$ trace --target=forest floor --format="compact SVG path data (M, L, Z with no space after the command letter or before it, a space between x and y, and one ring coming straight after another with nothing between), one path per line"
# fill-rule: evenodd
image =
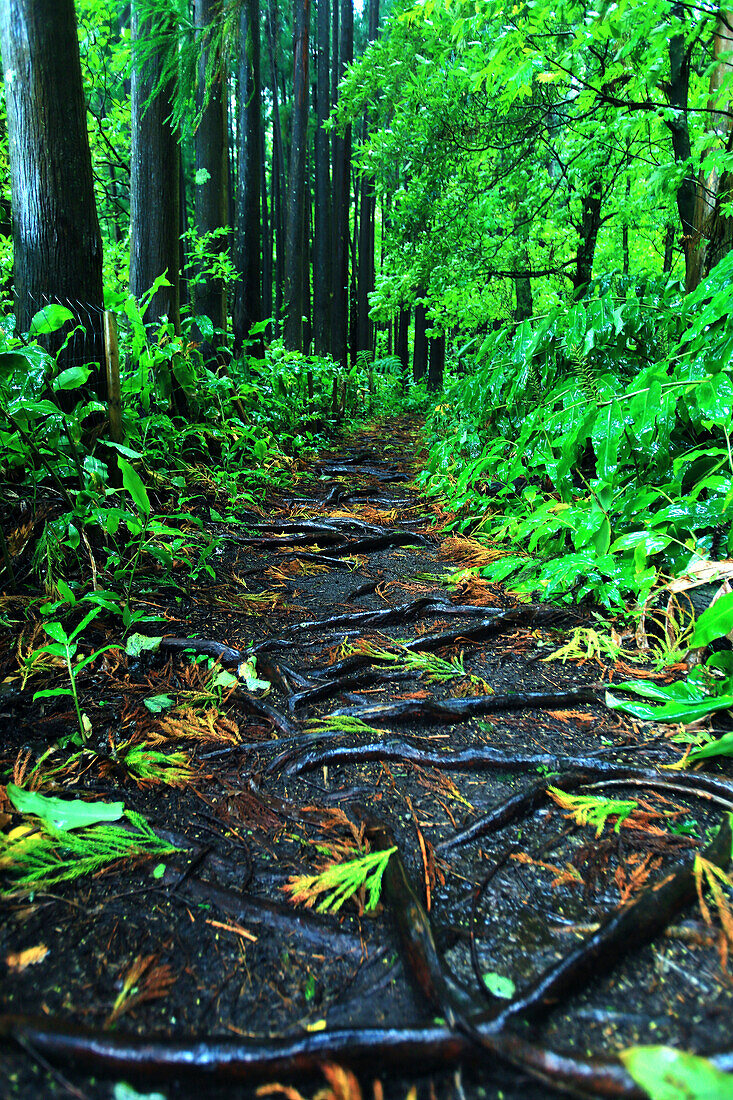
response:
M159 648L134 655L111 649L78 677L82 709L91 722L95 752L56 751L43 762L43 794L115 802L140 813L173 851L24 893L0 861L0 1035L0 1096L20 1100L71 1096L123 1100L122 1080L166 1098L253 1096L262 1085L266 1095L313 1097L327 1077L332 1100L549 1097L571 1088L581 1095L638 1095L613 1053L635 1043L666 1043L703 1053L729 1045L733 1000L718 912L702 913L694 897L693 855L710 841L733 794L730 763L703 774L659 771L681 755L662 730L628 720L604 706L604 688L639 672L622 661L547 660L579 625L599 625L590 611L522 603L476 574L491 550L440 530L440 519L414 486L421 440L414 424L399 420L356 431L299 473L290 492L273 493L261 514L207 526L224 540L214 558L216 577L202 579L186 600L165 587L153 601L166 620L143 630L165 636ZM75 720L66 698L30 703L32 690L63 682L62 670L50 666L19 692L17 650L30 644L6 627L0 641L0 775L32 787L30 766ZM286 887L293 876L312 875L329 863L392 847L377 909L364 911L364 890L331 915L296 905ZM192 772L180 787L139 781L122 762L131 745L187 754ZM636 801L626 820L582 827L547 792L547 787ZM0 827L10 831L20 820L0 786ZM111 640L96 619L84 642L97 646ZM512 986L528 995L511 1002Z

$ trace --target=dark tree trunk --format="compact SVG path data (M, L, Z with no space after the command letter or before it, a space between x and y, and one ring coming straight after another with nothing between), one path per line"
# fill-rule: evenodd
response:
M356 363L359 349L357 341L358 337L357 287L358 269L358 238L360 210L359 206L360 190L360 180L354 171L353 176L353 226L351 235L350 256L349 309L349 336L350 360L352 365Z
M418 301L415 306L413 359L413 378L415 382L421 381L427 373L428 359L428 350L426 306L420 299L424 296L424 290L419 288L417 292Z
M197 110L203 110L194 137L194 157L197 176L194 186L194 204L196 231L199 236L212 233L228 224L228 148L227 99L223 73L219 67L219 58L212 59L208 41L203 47L199 63L197 94ZM222 282L200 270L194 274L193 293L195 315L208 317L216 330L223 334L226 329L226 289ZM199 34L221 14L221 0L195 0L195 24ZM208 250L219 253L225 250L227 242L223 235L211 241ZM211 67L212 63L216 66L208 101L205 105L207 67ZM198 173L209 176L202 182L198 182ZM214 341L217 346L224 337L220 336ZM210 356L214 349L210 347L206 349Z
M350 242L349 221L351 146L351 127L347 126L343 136L335 136L333 143L334 168L333 183L333 215L334 237L332 333L332 356L345 367L347 363L349 268L349 248ZM341 77L353 59L353 0L341 0L340 19L340 45L337 71Z
M357 312L358 312L357 341L357 348L372 353L374 348L373 325L369 317L369 295L375 288L375 213L376 199L373 176L363 172L361 179L361 193L359 231ZM379 0L369 0L368 17L368 43L373 42L377 36L379 20ZM365 113L364 124L364 141L368 139L368 119Z
M272 7L268 11L266 24L272 100L273 151L272 158L272 183L271 187L273 218L273 231L275 239L275 308L276 328L279 333L283 309L283 302L285 271L285 235L284 192L285 166L279 102L279 90L274 27L275 19Z
M516 306L514 316L515 321L521 322L532 317L534 311L531 278L517 276L514 281L516 300ZM530 269L529 257L526 252L523 258L528 270Z
M670 224L666 227L665 238L663 268L663 273L671 273L674 255L675 226Z
M237 268L241 276L237 285L233 323L235 348L240 351L248 337L251 327L262 320L262 250L261 243L262 165L261 160L263 147L261 101L260 48L260 0L246 0L240 15L239 73L237 228ZM249 347L249 352L257 358L264 357L264 344L260 334Z
M286 217L285 272L285 307L284 342L290 349L303 350L304 277L303 270L306 259L304 251L305 233L304 227L309 79L309 36L310 0L296 0L294 11L293 101L290 164Z
M446 341L445 334L430 339L430 349L428 379L428 389L432 392L436 392L442 388L445 363L445 355Z
M573 283L577 295L582 294L591 281L596 244L601 222L602 190L600 179L592 183L590 191L583 197L582 220Z
M330 321L332 296L331 273L331 253L332 249L331 216L330 145L329 133L322 127L329 115L330 103L329 40L330 0L317 0L317 70L315 156L314 160L315 180L313 291L313 319L315 352L320 355L329 353L331 340Z
M162 58L154 55L142 65L133 65L131 86L132 105L130 290L138 298L148 291L157 277L166 274L170 285L160 287L152 299L145 315L146 321L156 321L167 315L176 331L180 331L180 275L179 270L180 194L179 181L180 147L171 121L173 86L169 81L146 103L158 85L162 75ZM142 18L137 2L132 5L132 43L146 39L152 32L151 19ZM160 15L162 29L176 33L171 17Z
M667 87L668 101L675 109L675 117L665 122L671 133L673 151L677 164L686 164L691 156L691 144L687 114L690 70L690 56L682 34L669 38L670 80ZM676 194L676 200L682 228L682 238L686 269L686 283L690 280L692 273L691 256L695 234L695 210L696 182L690 171L685 171ZM683 5L674 4L672 13L679 17L684 15Z
M73 0L2 0L0 7L0 42L4 72L14 77L5 81L8 121L13 219L15 310L19 332L27 331L34 313L50 302L59 302L70 308L86 331L65 350L65 363L102 361L102 245L95 202L76 24Z
M263 318L271 318L273 313L273 228L270 208L268 204L267 181L264 133L264 127L261 127L261 177L262 199L262 242L263 246L262 279L262 300ZM271 326L268 324L268 339L271 339Z
M400 310L397 328L395 346L395 353L401 364L402 377L403 381L403 389L407 389L407 382L409 375L410 364L409 351L409 330L411 311L409 307L404 307Z

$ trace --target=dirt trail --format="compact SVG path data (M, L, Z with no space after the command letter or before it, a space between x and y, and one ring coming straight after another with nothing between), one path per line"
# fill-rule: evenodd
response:
M438 533L429 507L410 484L419 437L408 423L361 432L306 472L291 495L272 500L266 514L215 528L224 537L215 582L199 589L183 619L171 600L160 651L122 661L95 685L114 712L112 739L156 737L165 751L194 749L195 776L183 787L138 785L117 766L87 759L59 781L61 794L122 800L179 849L153 877L151 860L4 903L0 960L41 944L49 951L37 965L4 976L1 1011L103 1029L127 979L128 989L104 1050L81 1035L72 1066L50 1070L54 1043L70 1046L71 1036L0 1022L26 1043L25 1053L7 1044L0 1095L11 1097L112 1096L112 1081L134 1079L129 1057L143 1065L135 1087L150 1092L157 1063L165 1098L202 1096L184 1065L190 1035L222 1040L198 1053L221 1078L237 1073L238 1084L207 1083L203 1095L249 1097L258 1083L289 1078L309 1098L319 1087L318 1060L357 1066L365 1099L379 1079L387 1097L454 1097L550 1097L584 1077L584 1095L634 1095L613 1061L589 1070L588 1052L604 1057L634 1042L667 1042L698 1051L725 1047L733 999L730 982L721 974L716 940L689 901L693 852L721 822L720 804L733 795L722 771L710 777L700 798L683 791L707 780L657 771L679 754L603 707L603 684L629 673L620 667L545 660L587 616L575 610L522 604L475 574L486 555L475 542ZM285 888L292 876L315 875L327 862L393 846L377 911L362 912L363 894L332 915L294 906ZM570 793L599 782L608 796L644 800L640 811L619 829L578 828L545 791L553 783ZM633 919L587 953L571 975L551 970L628 899L638 902ZM679 896L658 920L648 899L648 885L678 866ZM2 762L7 768L28 738L28 722L0 700L0 718L12 724ZM212 690L210 669L191 663L191 651L238 676ZM149 1052L113 1042L118 1034L160 1037L163 1045ZM177 708L155 716L143 702L166 692ZM575 1049L580 1060L555 1067L546 1051ZM531 995L506 1011L511 984ZM501 1013L510 1030L483 1027ZM333 1095L357 1100L353 1082ZM549 983L532 993L544 971Z

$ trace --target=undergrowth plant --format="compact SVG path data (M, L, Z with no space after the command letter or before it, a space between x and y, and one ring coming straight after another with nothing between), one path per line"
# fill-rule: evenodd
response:
M680 575L694 560L727 557L732 551L733 485L733 371L733 323L729 310L733 254L727 255L698 289L682 298L676 285L650 281L638 286L619 276L596 281L582 301L554 307L547 315L490 333L473 355L471 371L453 378L428 422L429 458L421 482L453 517L448 526L492 541L504 553L481 570L486 578L505 581L516 591L567 601L589 597L608 608L642 607L666 577Z

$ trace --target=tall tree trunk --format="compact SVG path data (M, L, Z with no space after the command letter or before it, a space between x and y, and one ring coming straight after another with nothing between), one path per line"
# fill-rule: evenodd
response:
M442 388L445 363L445 354L446 342L445 333L430 339L430 349L428 379L428 390L432 392L436 392Z
M349 249L350 241L349 222L351 146L351 126L347 126L342 136L334 136L333 218L334 236L332 334L332 356L345 367L347 363L348 337ZM338 65L338 72L341 77L353 59L353 0L340 0L340 41Z
M134 64L132 72L131 228L130 263L130 290L138 298L148 291L157 277L165 274L170 285L160 287L152 299L145 315L146 321L156 321L167 315L176 331L180 331L180 251L179 247L180 203L179 171L180 148L171 119L173 90L172 82L167 82L152 96L162 77L162 56L156 55L147 60L144 65ZM132 4L132 44L150 37L154 30L152 17L144 18L136 1ZM160 14L157 29L176 33L172 17Z
M714 168L706 174L701 167L698 178L694 214L694 237L689 250L686 278L686 290L693 290L733 245L733 218L723 212L722 206L732 198L733 176L728 170L721 173ZM721 94L721 85L733 74L733 60L720 58L722 54L733 51L733 11L719 12L713 40L713 55L717 63L710 76L708 107L710 111L710 131L727 150L729 154L733 151L733 121L730 116L731 94Z
M260 0L246 0L240 12L238 152L237 227L237 268L241 275L236 291L233 324L236 349L241 349L253 325L262 320L262 251L261 242L262 167L261 158L263 149L262 128L260 59ZM260 334L249 347L251 354L260 359L264 356L264 343Z
M426 377L428 362L427 315L426 306L422 300L424 296L424 288L418 288L415 309L413 359L413 379L417 383Z
M329 62L330 0L317 0L317 55L316 122L314 167L315 183L313 289L313 319L315 352L320 355L326 355L330 349L331 334L330 329L332 295L331 264L332 241L331 224L330 137L324 125L330 111Z
M296 0L294 7L293 103L290 166L286 218L285 271L285 307L284 342L290 349L303 350L304 277L303 266L305 262L304 245L305 194L309 84L309 36L310 0Z
M265 25L270 66L270 89L272 96L272 142L273 146L272 163L272 183L271 187L273 218L273 229L275 240L275 309L276 329L279 334L283 308L283 303L285 272L285 165L280 110L279 86L275 42L275 22L276 8L272 4L269 9Z
M690 53L685 44L684 34L671 36L669 43L670 79L667 89L668 100L675 109L673 118L665 122L671 134L673 150L677 164L687 164L691 155L691 145L687 113L690 69ZM695 235L695 204L696 182L688 171L684 171L675 197L682 228L682 241L686 271L686 283L692 276L692 248ZM672 11L675 16L684 18L684 5L674 3Z
M373 326L369 317L369 296L375 286L375 217L376 197L373 177L368 172L363 172L361 178L361 194L359 230L357 311L358 315L357 334L357 347L372 354L374 345ZM379 0L369 0L368 17L368 43L373 42L377 36L379 20ZM368 118L365 111L364 122L364 141L368 140Z
M665 235L663 269L663 273L670 273L672 269L674 254L675 226L669 223L666 228Z
M200 237L222 229L228 224L228 146L227 101L224 74L221 70L219 57L211 57L210 42L203 43L199 64L197 91L197 110L202 112L194 137L194 158L196 177L194 188L194 204L196 231ZM226 289L222 281L207 273L204 264L195 273L193 285L193 302L195 315L208 317L214 328L223 334L226 329ZM221 16L221 0L195 0L194 17L198 34L203 36L206 27ZM227 241L223 235L212 240L207 250L219 254L226 249ZM211 85L207 103L206 98L207 68L212 70ZM204 342L209 357L214 348ZM215 341L215 347L223 340L221 335ZM199 183L200 176L207 177Z
M102 245L95 202L75 14L73 0L2 0L0 7L0 38L7 104L13 220L15 313L19 332L27 331L34 313L50 302L60 302L70 308L86 331L65 350L65 362L101 362L103 357L102 333Z
M262 302L263 318L270 318L273 314L273 220L271 216L272 211L268 201L264 127L261 127L261 152L260 157L261 165L262 211L262 237L263 241L262 256ZM268 326L268 340L272 336L270 324Z
M591 280L596 244L601 222L602 189L600 180L593 180L590 190L583 198L582 211L582 221L576 259L576 266L572 281L577 295L581 294L587 287Z
M409 307L402 307L400 310L397 326L395 346L395 353L401 364L401 370L403 383L403 389L407 389L407 382L409 375L410 364L409 353L409 330L411 311Z

